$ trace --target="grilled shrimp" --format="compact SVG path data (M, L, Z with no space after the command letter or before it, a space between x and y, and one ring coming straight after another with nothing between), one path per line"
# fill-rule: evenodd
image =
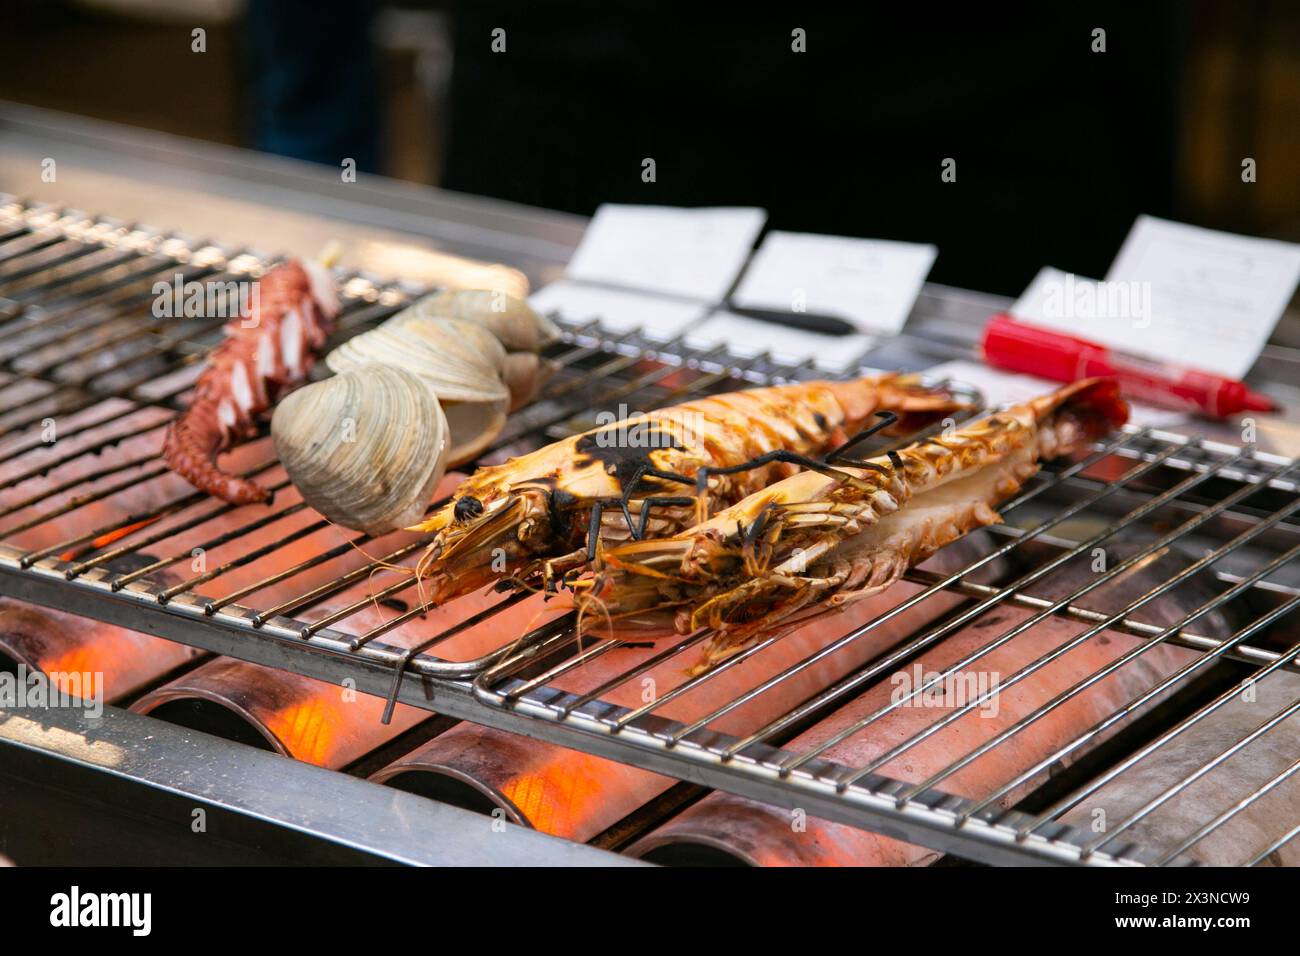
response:
M719 507L733 503L792 469L789 462L772 461L732 474L708 474L702 491L681 479L694 479L700 470L728 468L777 451L813 456L838 446L884 410L899 416L893 428L912 429L964 407L949 394L920 386L913 376L885 375L844 382L816 381L716 395L606 424L498 465L481 468L462 483L451 500L414 530L435 533L415 572L430 585L429 600L444 601L510 575L519 581L539 577L549 586L560 576L584 569L598 536L607 541L678 533Z
M782 633L813 617L889 588L907 569L972 529L1000 521L993 507L1012 496L1045 460L1074 452L1128 419L1114 379L1091 379L983 418L949 434L922 441L865 463L865 467L842 466L838 475L806 470L753 494L678 535L662 539L629 542L603 550L585 596L611 619L649 626L669 619L679 633L713 629L697 672L754 643L760 633Z

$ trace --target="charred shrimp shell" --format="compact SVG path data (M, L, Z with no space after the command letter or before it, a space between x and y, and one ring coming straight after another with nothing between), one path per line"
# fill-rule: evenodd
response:
M813 455L835 448L885 410L898 418L897 428L913 429L964 407L948 393L922 387L913 377L885 375L844 382L811 382L716 395L601 426L501 464L479 469L459 487L454 497L429 519L411 529L435 534L419 565L418 574L431 579L433 600L445 600L507 576L522 579L539 575L545 584L586 567L598 538L615 541L676 534L716 509L738 500L793 469L782 454Z
M704 666L725 658L776 627L783 628L889 588L908 568L969 531L1001 520L993 508L1016 493L1043 462L1081 449L1128 419L1114 379L1091 379L989 416L961 428L862 463L864 467L842 466L841 477L807 470L760 490L693 527L666 538L625 543L602 551L591 597L610 618L647 623L668 614L682 634L709 627L717 632L706 645Z

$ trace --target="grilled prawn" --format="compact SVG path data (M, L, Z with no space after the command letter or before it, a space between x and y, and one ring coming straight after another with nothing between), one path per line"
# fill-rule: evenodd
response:
M601 552L598 573L583 597L611 618L645 625L670 619L680 633L714 629L698 669L704 669L754 642L760 633L782 633L810 618L885 590L912 566L970 530L1001 520L993 508L1016 492L1044 461L1070 453L1126 421L1128 412L1113 379L1091 379L989 416L962 428L865 462L865 467L843 466L834 473L805 471L764 488L680 534L663 539L628 542Z
M415 572L430 585L430 600L444 601L509 575L521 581L540 576L547 585L561 575L585 568L596 541L674 534L789 472L793 464L776 460L753 461L779 452L816 456L838 446L885 410L899 417L893 428L913 429L963 407L950 394L922 387L912 376L885 375L844 382L810 382L717 395L606 424L499 465L481 468L460 485L452 499L426 521L409 529L435 533ZM712 472L744 465L732 474ZM694 481L703 468L703 482Z

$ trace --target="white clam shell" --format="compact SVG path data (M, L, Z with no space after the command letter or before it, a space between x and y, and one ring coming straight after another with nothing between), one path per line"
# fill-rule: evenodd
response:
M503 377L509 361L505 348L492 333L477 323L446 317L428 317L411 314L395 317L377 328L356 336L331 352L324 361L335 373L360 372L371 366L402 369L417 376L439 401L448 422L447 467L453 467L477 457L504 428L512 394Z
M404 341L418 343L418 347L430 349L447 361L461 361L480 370L490 369L499 377L505 365L507 350L488 328L471 321L449 317L426 317L411 315L395 321L398 317L389 320L380 327L389 329Z
M526 302L502 292L493 290L448 290L422 298L388 321L395 322L401 318L413 315L423 317L448 317L475 322L490 330L508 350L536 352L560 337L560 330L552 321L533 310Z
M411 319L399 324L387 324L356 336L329 353L325 364L337 374L373 364L404 369L421 377L441 401L476 402L498 402L510 395L500 375L506 356L502 346L472 324L446 319ZM486 348L484 339L492 343Z
M291 392L278 405L272 418L272 435L278 457L305 501L329 520L376 536L420 521L448 462L449 427L439 403L422 379L404 369L376 366L342 373Z
M511 397L510 410L513 411L530 403L536 398L542 387L558 371L559 365L532 352L518 351L507 354L502 376L510 392Z
M508 399L493 403L447 403L443 406L448 426L449 447L446 454L446 466L450 468L459 466L480 456L502 430L507 420Z

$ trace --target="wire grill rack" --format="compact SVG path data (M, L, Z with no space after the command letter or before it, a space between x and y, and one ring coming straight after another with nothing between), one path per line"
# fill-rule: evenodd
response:
M1266 678L1300 673L1295 609L1300 600L1297 463L1251 450L1130 427L1080 460L1048 468L1002 509L1006 520L985 552L953 569L911 571L909 596L870 619L846 623L812 650L738 686L737 677L781 645L769 638L696 677L674 668L673 686L628 704L648 676L691 654L708 635L696 634L648 645L629 636L578 640L572 614L555 614L535 628L506 617L535 595L497 592L452 619L422 607L408 568L425 542L409 534L375 540L330 526L295 496L264 435L238 450L241 467L279 492L271 505L236 508L205 497L167 473L157 454L163 431L220 335L221 318L152 316L157 283L254 279L270 261L260 254L94 216L0 198L0 591L232 656L292 670L413 705L592 752L630 764L985 861L1104 865L1187 864L1201 843L1284 790L1300 765L1300 680L1290 680L1258 722L1098 832L1072 824L1069 814L1197 731ZM1014 628L990 628L984 645L912 690L913 697L1050 619L1078 622L1078 636L999 680L1002 689L1026 681L1082 643L1116 632L1140 638L1131 649L983 741L966 747L951 726L986 700L974 697L861 766L831 760L835 747L908 703L907 694L849 723L813 746L785 749L798 734L992 610L1010 604L1029 612ZM569 325L552 354L562 371L484 456L490 460L589 428L598 409L645 409L750 384L815 377L816 370L647 339L637 331L615 336L595 324ZM1191 650L1184 664L999 784L962 797L944 789L953 777L1132 662L1170 645ZM1284 762L1187 832L1154 848L1132 838L1153 817L1266 740L1275 752L1281 739ZM1032 802L1005 806L1005 798L1158 703L1167 716L1089 775ZM362 275L342 275L342 338L390 315L421 290ZM926 623L812 686L806 681L830 660L868 646L896 621L942 597L950 601ZM952 742L951 759L910 783L885 773L913 748L934 736ZM1238 863L1267 861L1297 835L1299 820L1282 817ZM1110 603L1092 599L1153 562L1163 568L1153 584ZM1088 579L1061 592L1041 589L1059 570L1104 557ZM505 620L491 643L448 654L465 636ZM1195 584L1204 599L1171 603ZM572 677L599 674L580 687Z

